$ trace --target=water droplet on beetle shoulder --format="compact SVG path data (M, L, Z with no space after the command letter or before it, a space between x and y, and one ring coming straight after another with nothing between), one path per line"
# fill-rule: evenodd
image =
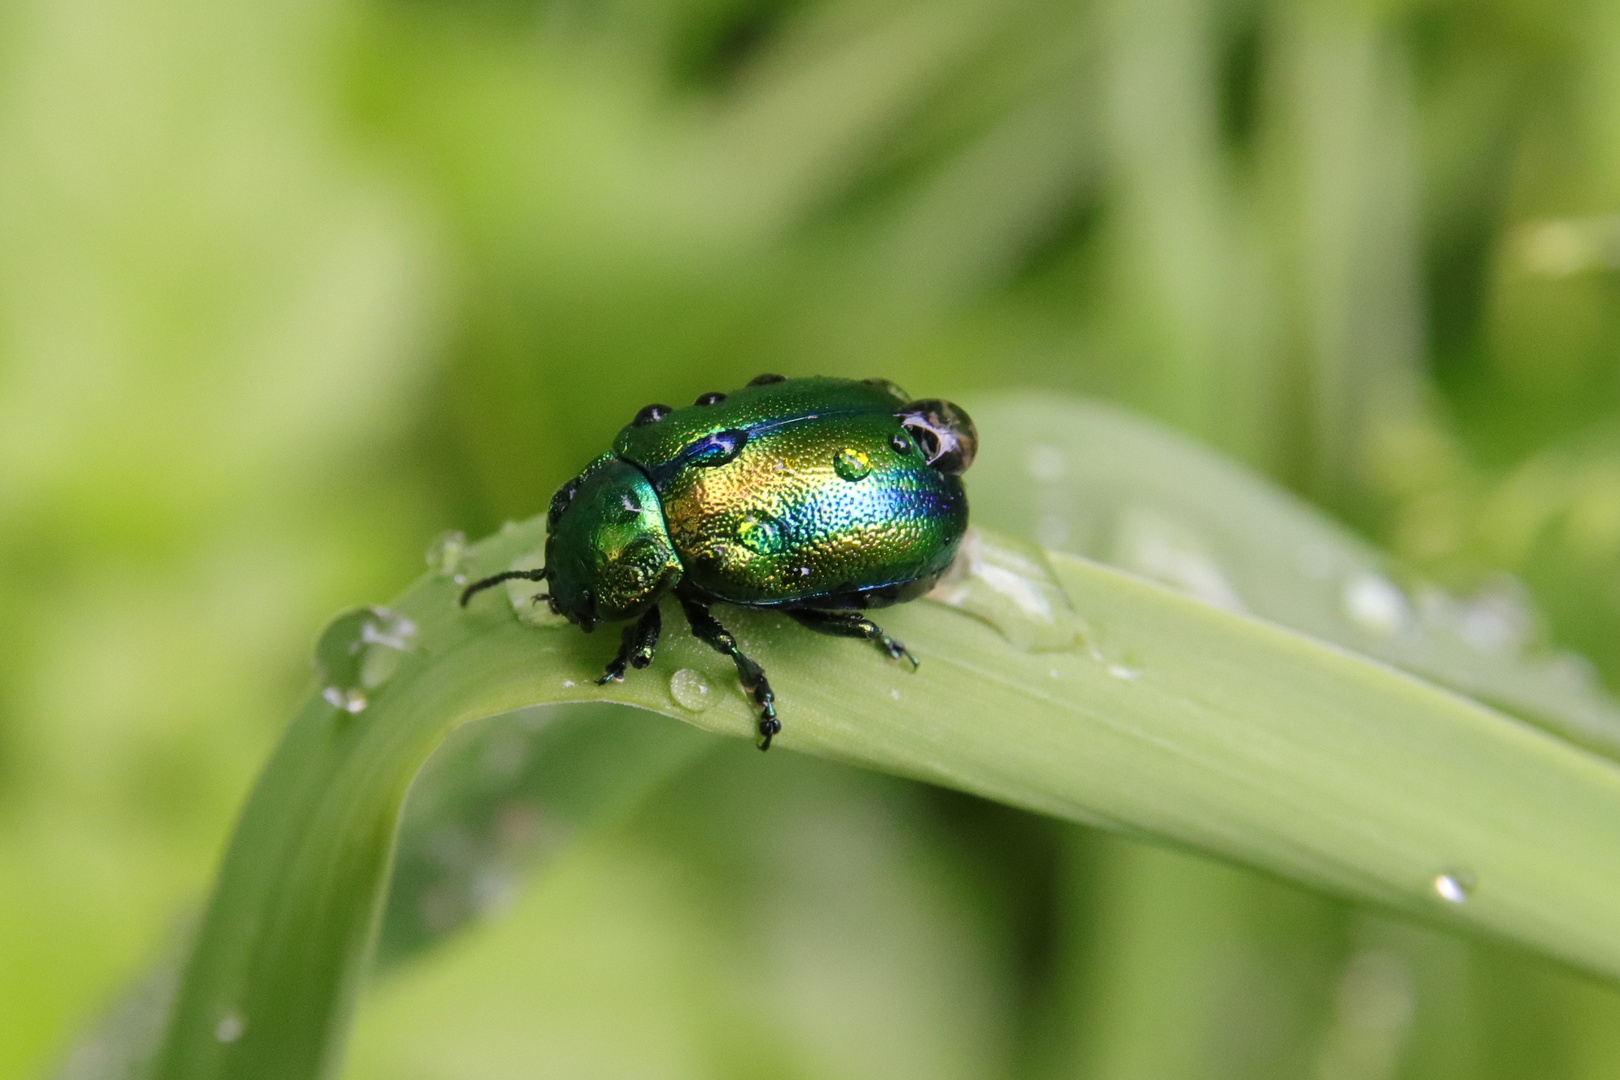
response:
M1082 627L1043 552L1037 546L1006 536L971 527L965 533L955 560L926 599L953 607L996 628L1014 646L1027 651L1051 651L1075 648Z
M677 705L691 712L704 712L713 704L714 696L711 688L702 674L694 669L683 668L674 672L670 678L670 695Z
M1389 579L1376 572L1362 571L1348 578L1343 589L1342 602L1346 616L1360 628L1370 633L1385 637L1394 636L1406 628L1410 619L1410 605L1404 592Z
M871 468L869 456L857 449L845 448L838 451L833 458L834 470L843 479L850 482L860 481L870 474Z
M386 608L369 606L349 610L335 617L322 633L315 650L315 664L323 698L331 705L350 714L362 712L369 703L369 693L383 685L394 673L403 659L413 649L417 628L411 620Z
M465 532L458 530L453 530L442 533L434 539L425 552L425 561L430 570L441 577L453 577L457 575L467 546L467 538Z
M246 1031L246 1020L237 1013L228 1013L219 1020L215 1029L215 1039L222 1044L229 1044L237 1042Z
M1468 902L1477 886L1474 876L1466 871L1448 871L1437 875L1433 880L1432 886L1436 894L1448 903L1459 905Z

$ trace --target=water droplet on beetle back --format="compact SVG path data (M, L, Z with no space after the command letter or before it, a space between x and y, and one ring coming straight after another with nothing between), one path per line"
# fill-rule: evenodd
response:
M748 549L758 554L770 554L776 552L782 545L782 529L780 523L767 514L756 512L748 515L737 527L737 538Z
M847 448L838 451L834 456L833 461L835 472L843 479L850 482L860 481L870 474L871 469L870 460L866 454L858 450Z
M369 606L349 610L334 618L322 633L315 650L315 664L323 698L331 705L350 714L362 712L369 703L369 693L383 685L395 672L400 662L414 647L416 627L411 620L386 608Z

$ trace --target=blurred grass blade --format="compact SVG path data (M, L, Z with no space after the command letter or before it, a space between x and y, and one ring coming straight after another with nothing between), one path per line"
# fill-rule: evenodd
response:
M973 406L984 444L997 450L974 466L972 492L975 518L1056 548L1106 562L1238 612L1245 612L1365 654L1482 700L1612 757L1620 753L1620 708L1601 689L1583 659L1536 647L1537 617L1515 593L1504 590L1456 598L1431 585L1408 581L1386 557L1306 504L1167 429L1100 402L1014 394Z
M726 622L773 676L785 724L780 745L953 787L1045 813L1164 838L1338 893L1500 936L1606 976L1620 976L1620 835L1620 767L1434 685L1318 640L1069 555L1052 557L1056 579L1090 629L1082 647L1025 652L990 625L933 602L888 611L882 621L924 661L916 675L853 643L807 635L774 614L727 609ZM476 718L545 703L612 700L667 714L718 733L748 737L754 722L727 663L681 630L670 633L655 667L605 691L591 685L615 641L518 620L498 590L461 611L451 579L426 577L391 607L416 628L410 651L353 716L316 699L295 721L246 808L184 980L157 1075L164 1078L320 1076L335 1060L377 922L400 805L415 773L452 729ZM1157 466L1190 470L1211 526L1238 527L1219 512L1222 498L1235 500L1249 531L1211 533L1225 543L1254 542L1246 560L1219 564L1227 593L1195 574L1209 598L1258 612L1321 620L1335 589L1319 585L1320 600L1286 600L1291 582L1266 534L1324 545L1330 569L1362 550L1305 511L1186 447L1092 407L1003 401L971 403L987 437L975 488L981 523L1029 525L1027 499L1081 498L1084 448L1105 456L1124 447L1144 458L1114 461L1122 485L1139 495L1154 488ZM468 556L467 574L500 570L540 549L544 525L537 519L481 543ZM630 754L659 720L625 719L595 749L609 763Z

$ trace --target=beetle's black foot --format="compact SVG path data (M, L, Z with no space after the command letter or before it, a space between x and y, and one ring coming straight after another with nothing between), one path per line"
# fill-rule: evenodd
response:
M882 649L889 658L896 660L906 659L915 671L921 663L902 643L885 633L870 619L853 612L806 609L789 609L788 614L808 629L833 636L850 637L872 641Z
M598 686L623 681L627 667L633 667L638 670L646 668L653 660L661 631L661 614L655 605L635 623L625 628L618 653L608 665L603 675L595 681Z
M745 690L749 691L760 715L758 730L761 737L760 750L768 750L773 738L781 729L774 704L774 693L761 666L741 652L733 636L711 614L706 603L682 597L681 603L694 635L716 650L732 658L738 672L740 681Z

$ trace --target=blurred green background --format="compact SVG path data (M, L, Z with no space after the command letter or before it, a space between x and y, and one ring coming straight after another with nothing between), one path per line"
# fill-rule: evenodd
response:
M1314 500L1448 587L1524 580L1545 610L1551 635L1620 681L1620 7L1595 0L340 0L221 5L189 0L33 0L0 8L0 987L0 1076L91 1075L69 1046L198 906L237 806L309 679L310 643L331 611L388 597L419 571L429 537L528 516L642 404L736 386L760 371L884 376L929 397L1015 385L1107 397L1159 417ZM684 771L633 817L577 838L535 873L515 858L482 895L487 917L434 952L381 975L363 1007L347 1075L358 1078L1437 1077L1620 1076L1620 995L1546 962L1378 916L1250 873L905 783L737 744Z

